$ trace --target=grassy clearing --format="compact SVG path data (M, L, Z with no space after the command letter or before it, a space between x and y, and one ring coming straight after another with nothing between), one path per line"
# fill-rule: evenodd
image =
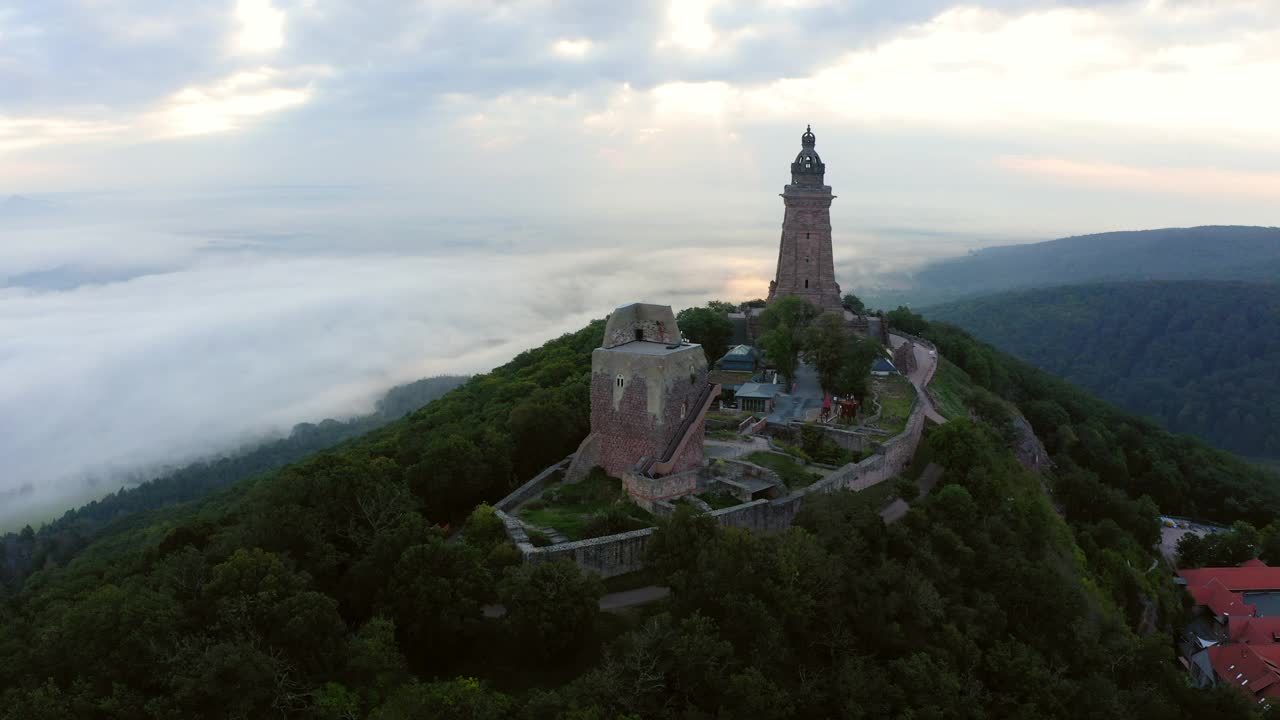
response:
M553 528L572 540L590 538L652 526L654 520L653 516L630 501L623 490L620 479L607 476L600 468L594 468L585 480L575 484L550 486L539 499L526 503L519 511L519 516L530 524Z
M907 420L916 400L916 392L914 386L906 378L899 375L873 378L873 389L881 406L881 416L873 425L894 435L905 429Z
M706 429L709 431L736 431L740 423L748 417L750 413L733 411L708 411L706 418Z
M731 494L724 491L717 491L713 492L706 492L698 495L698 497L714 509L722 509L739 505L743 502Z
M939 358L939 365L929 386L930 391L935 398L938 411L945 419L968 418L969 411L965 401L973 384L968 375L958 367L943 358Z
M773 452L758 451L750 454L745 457L747 461L775 471L790 489L799 489L805 487L822 478L822 474L812 472L791 457Z
M721 430L708 430L705 434L707 438L723 441L740 441L744 438L735 431L719 429Z

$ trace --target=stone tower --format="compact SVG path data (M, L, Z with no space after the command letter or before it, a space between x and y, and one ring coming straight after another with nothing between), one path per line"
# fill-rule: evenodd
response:
M703 428L707 409L719 393L719 386L708 382L708 365L701 345L683 342L671 307L638 303L618 308L608 317L602 345L592 353L591 433L582 443L566 478L571 482L580 479L596 464L611 475L624 478L634 497L647 480L672 475L703 465Z
M840 288L835 280L831 232L830 207L833 198L831 187L824 184L825 167L815 150L816 138L808 127L802 137L802 149L791 166L792 179L782 192L785 208L776 276L770 284L768 304L788 295L798 296L827 311L842 311Z

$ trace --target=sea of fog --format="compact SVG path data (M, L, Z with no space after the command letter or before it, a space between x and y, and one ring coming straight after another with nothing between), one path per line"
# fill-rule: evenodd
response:
M163 466L227 451L302 422L367 412L380 392L393 385L433 374L482 372L630 301L649 301L684 307L712 299L743 300L764 295L776 258L781 206L777 201L665 213L437 207L410 194L328 186L159 195L121 193L9 197L0 203L0 531L51 517ZM841 217L835 210L837 273L846 290L861 292L899 282L920 261L990 243L990 238L859 225Z

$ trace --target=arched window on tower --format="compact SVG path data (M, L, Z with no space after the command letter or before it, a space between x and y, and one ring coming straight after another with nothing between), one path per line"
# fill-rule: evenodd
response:
M809 280L806 278L804 282L804 286L807 290L809 287Z
M625 383L624 375L620 374L616 378L616 387L620 388L624 387Z

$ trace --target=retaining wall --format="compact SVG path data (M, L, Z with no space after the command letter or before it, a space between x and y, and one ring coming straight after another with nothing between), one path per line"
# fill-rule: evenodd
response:
M644 566L647 543L656 528L647 528L599 538L563 543L547 547L534 547L527 543L517 545L521 551L525 563L534 564L570 558L584 570L595 572L604 578L641 570Z
M622 480L624 489L636 504L651 512L654 512L654 504L659 501L666 501L695 491L698 484L698 476L702 468L700 467L672 475L655 478L646 477L628 470L623 475Z
M562 460L545 469L533 478L493 505L496 510L508 511L540 492L544 484L557 470L567 467L576 456L572 454Z

